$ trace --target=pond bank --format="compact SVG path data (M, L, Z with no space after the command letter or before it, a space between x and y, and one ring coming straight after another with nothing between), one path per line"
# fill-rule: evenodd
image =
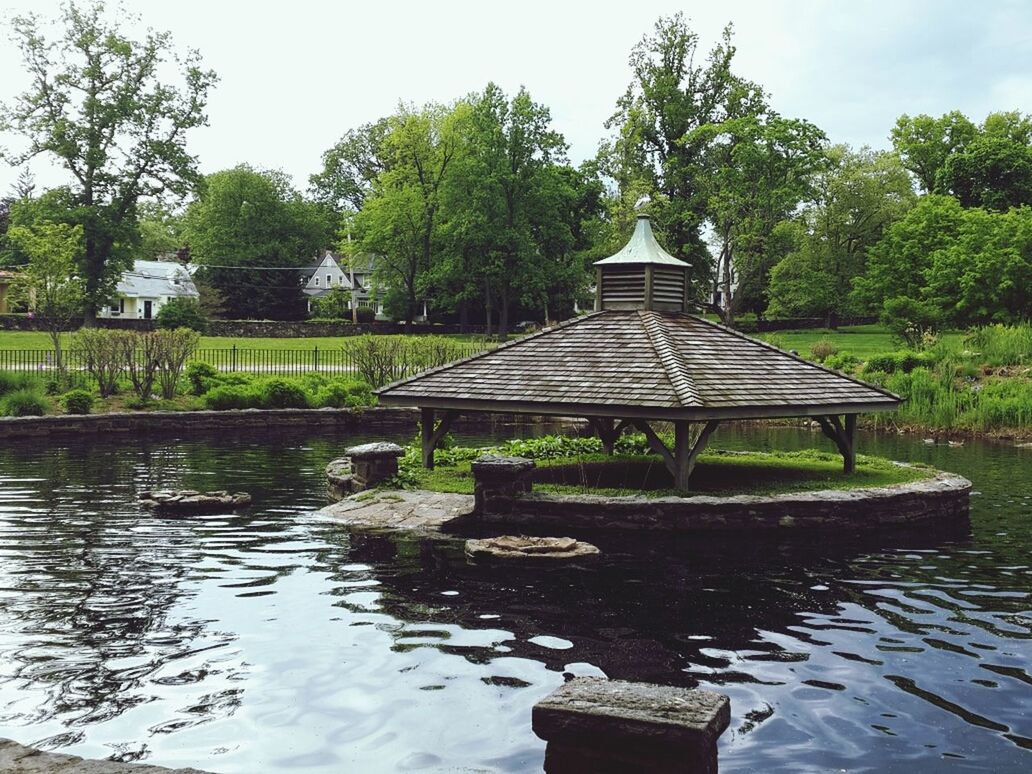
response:
M144 764L85 759L78 756L41 751L20 744L11 740L0 738L0 770L9 774L211 774L194 768L182 768L174 769Z

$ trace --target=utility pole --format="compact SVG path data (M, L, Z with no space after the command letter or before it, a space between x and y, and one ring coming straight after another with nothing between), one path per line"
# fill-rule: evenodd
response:
M347 234L349 272L349 276L351 287L351 300L352 322L357 325L358 321L357 308L357 291L355 283L354 264L354 257L351 245L351 233L349 228Z

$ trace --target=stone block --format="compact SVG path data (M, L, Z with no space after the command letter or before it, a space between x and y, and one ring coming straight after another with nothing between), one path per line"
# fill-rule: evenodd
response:
M405 454L404 449L396 444L388 442L377 442L346 448L345 455L351 462L352 490L359 490L372 487L397 475L398 471L398 459Z
M480 457L470 465L474 478L474 493L477 510L482 513L511 513L514 498L532 491L535 461L519 457L507 457L488 454Z
M586 677L572 679L533 707L532 718L533 731L548 743L545 771L551 774L584 771L601 772L635 770L655 772L692 772L698 774L715 774L717 770L717 740L730 723L730 700L726 696L708 691Z

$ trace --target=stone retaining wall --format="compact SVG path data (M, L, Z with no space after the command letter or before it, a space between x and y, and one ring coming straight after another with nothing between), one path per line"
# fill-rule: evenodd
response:
M0 418L0 441L18 438L69 434L134 433L166 432L170 433L224 431L271 428L339 428L364 432L416 433L418 413L416 409L375 407L362 409L304 409L201 411L183 412L132 412L86 415L63 415L59 416Z
M542 529L589 530L650 530L675 532L808 530L863 531L875 528L925 526L955 527L967 523L971 482L955 474L941 472L929 479L886 487L822 491L766 496L709 496L648 498L643 496L613 497L586 495L555 495L532 492L508 498L487 498L478 516L486 524Z

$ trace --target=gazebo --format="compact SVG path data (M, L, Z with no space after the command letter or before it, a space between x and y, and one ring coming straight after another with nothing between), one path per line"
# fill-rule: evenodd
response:
M622 431L630 426L642 431L673 477L675 488L685 492L697 459L721 421L811 416L842 453L846 473L855 470L857 413L896 410L901 398L889 392L814 363L688 312L687 265L663 250L654 237L647 215L639 215L634 233L626 246L615 255L597 262L595 311L489 350L387 385L378 392L381 405L421 408L423 464L432 469L435 448L458 412L486 412L585 417L609 454ZM652 426L654 422L672 422L675 442L669 447Z

